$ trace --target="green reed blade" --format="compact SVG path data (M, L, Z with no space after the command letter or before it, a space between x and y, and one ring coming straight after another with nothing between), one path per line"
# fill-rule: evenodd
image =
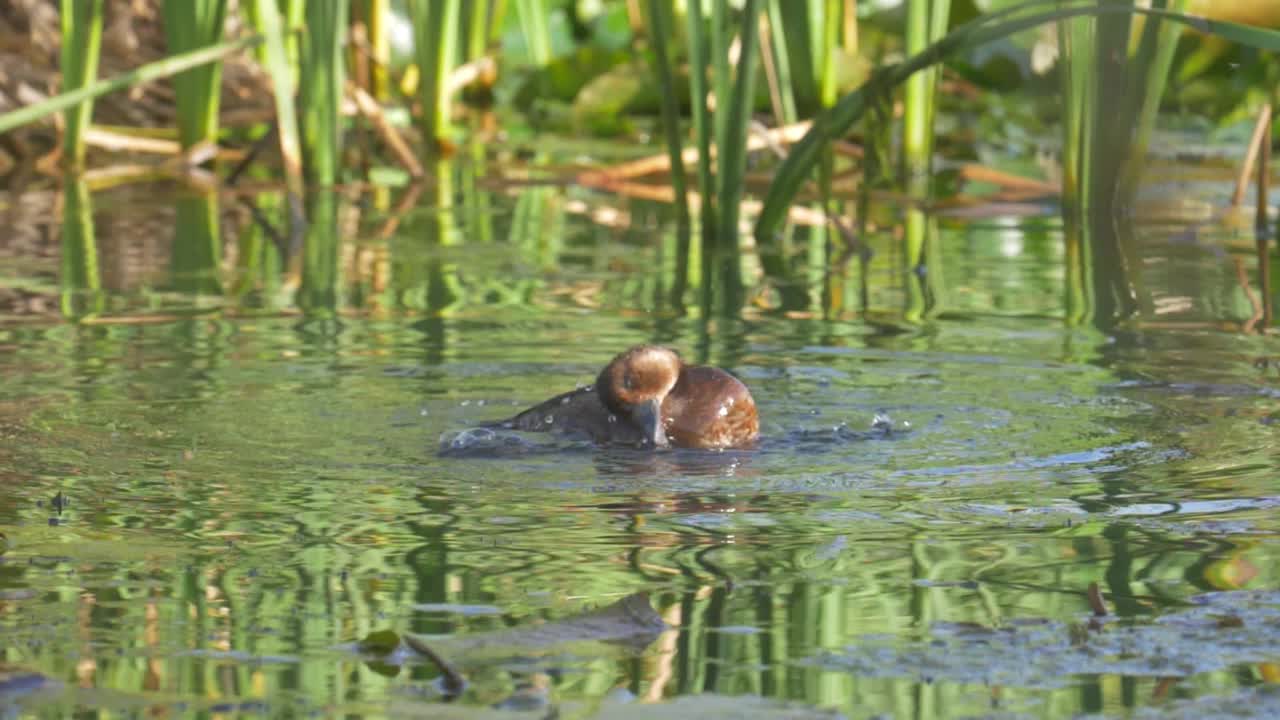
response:
M759 0L745 0L740 35L740 54L735 82L731 95L723 96L728 100L721 113L718 107L717 115L724 114L724 142L717 147L719 186L718 201L720 238L723 244L736 246L738 241L738 222L745 181L747 128L750 122L756 84L756 73L758 65L758 34L756 30L759 14Z
M712 84L711 91L714 101L714 112L712 116L712 135L716 149L715 195L718 207L721 196L720 190L723 180L723 151L727 147L726 138L728 114L727 107L732 90L732 77L728 54L732 38L732 32L727 15L727 0L711 0L712 10L711 14L710 51Z
M911 76L905 83L903 133L904 172L909 181L915 183L922 190L927 187L927 178L930 172L933 143L933 126L938 68L931 67ZM906 50L908 56L920 52L944 35L950 10L950 0L909 0L907 7Z
M1063 143L1063 206L1070 212L1076 212L1081 206L1080 197L1087 197L1089 147L1091 143L1086 120L1086 110L1093 94L1092 84L1095 80L1093 44L1093 21L1087 17L1058 22L1059 49L1059 72L1063 98L1064 116L1062 121Z
M716 224L714 214L714 194L715 182L711 164L711 119L708 112L706 71L708 64L708 27L702 15L701 0L691 0L687 8L686 22L689 47L690 102L695 142L698 149L697 171L700 200L699 221L703 246L710 247L716 235Z
M305 7L306 28L300 48L301 59L300 88L302 143L308 178L323 185L332 185L337 181L342 161L341 105L345 84L345 61L343 50L348 18L348 3L310 2Z
M103 0L64 0L61 4L61 63L62 85L64 91L81 89L96 79L99 59L104 7ZM83 136L91 121L93 106L91 98L67 110L64 116L63 159L75 168L83 165L86 149Z
M466 11L463 18L466 22L466 44L464 50L465 62L470 62L480 58L486 54L489 37L489 2L482 0L467 0L465 7Z
M493 46L499 44L505 27L507 7L507 0L489 0L490 8L489 16L488 45Z
M654 66L661 92L661 116L671 167L671 181L676 200L677 221L680 227L688 229L690 222L686 177L682 157L683 147L679 127L680 113L671 56L667 41L673 30L670 0L649 0L648 4Z
M221 62L214 62L196 67L174 76L173 80L179 136L183 148L190 148L199 143L216 141L221 88ZM182 53L209 46L222 38L228 0L164 0L161 5L165 35L169 53Z
M837 52L840 42L840 34L841 0L824 0L821 10L821 24L816 27L821 28L820 43L814 47L817 54L817 75L820 81L819 90L819 100L824 108L829 107L835 103L838 93L837 82L837 63L839 56Z
M1043 24L1076 17L1136 13L1172 20L1206 33L1217 35L1261 49L1280 50L1280 32L1222 21L1214 21L1164 10L1066 1L1063 7L1046 12L1040 8L1057 4L1060 0L1031 0L1018 6L984 15L959 27L923 51L900 63L881 68L860 88L842 98L833 108L816 118L810 131L792 147L791 153L776 173L754 230L758 239L768 238L785 217L787 208L810 172L822 158L827 143L841 136L880 98L889 96L895 88L916 72L931 66L950 56Z
M1135 65L1141 73L1145 70L1141 92L1132 95L1139 104L1132 112L1134 132L1131 149L1120 178L1121 193L1130 196L1136 187L1166 84L1183 27L1173 23L1152 20L1146 24ZM1164 7L1175 12L1185 12L1190 0L1173 0Z
M517 10L526 46L534 65L538 67L543 67L550 63L552 55L550 35L546 20L548 13L543 0L516 0Z
M415 53L422 80L419 86L420 99L423 106L421 125L428 155L434 151L440 141L448 140L452 103L447 80L457 61L456 40L458 35L460 6L459 0L415 0L412 5L415 33Z
M368 30L369 49L372 62L370 68L370 92L378 100L384 102L390 98L391 85L389 71L391 60L391 53L389 23L392 19L390 0L366 0L366 23Z
M273 85L279 143L288 191L291 196L291 203L300 201L303 193L303 173L301 148L295 104L294 67L289 63L286 45L286 32L282 23L276 0L253 0L254 15L258 29L265 39L263 58L263 63L272 80Z
M812 107L818 96L817 64L815 60L815 45L810 17L813 3L822 0L770 0L769 15L771 27L776 25L774 43L777 48L784 48L790 81L783 85L788 87L797 107ZM777 38L782 35L782 42Z
M37 103L31 104L0 115L0 134L35 121L52 114L115 91L172 76L185 70L215 61L255 45L261 41L261 37L253 36L177 55L145 65L105 80L99 80L86 87L57 95Z
M781 6L784 0L768 0L766 8L768 19L773 63L776 69L781 98L781 121L785 124L793 124L798 120L788 39L784 24Z

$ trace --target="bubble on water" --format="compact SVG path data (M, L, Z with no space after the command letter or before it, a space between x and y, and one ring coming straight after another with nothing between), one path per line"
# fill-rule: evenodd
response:
M460 402L460 406L465 407L469 406L472 402L469 400L464 400Z
M587 392L593 392L594 390L594 386L589 384L584 387L583 390Z
M611 423L616 423L617 419L616 415L610 414L608 417L608 422Z
M476 405L478 406L482 406L486 405L486 400L482 399L476 401Z
M442 456L451 457L484 457L521 456L531 451L532 446L514 435L486 427L447 431L441 434L439 441L439 448Z
M567 396L563 398L562 397L560 404L563 405L568 405L571 399L571 398Z
M543 420L544 424L549 425L553 424L554 420L554 415L546 415Z
M490 444L496 439L496 434L493 430L486 428L476 428L453 432L447 432L441 435L441 447L450 450L464 450L483 445Z

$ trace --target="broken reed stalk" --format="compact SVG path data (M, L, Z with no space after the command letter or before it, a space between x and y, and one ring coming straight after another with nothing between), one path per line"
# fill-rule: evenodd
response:
M1259 154L1263 144L1267 142L1268 131L1270 124L1271 109L1270 105L1266 105L1259 112L1237 180L1231 201L1231 207L1239 207L1242 203Z
M466 682L462 674L450 663L437 653L427 644L420 639L406 632L403 636L404 641L411 649L429 659L442 672L443 686L447 697L452 698L459 696L465 688Z
M1271 149L1271 139L1269 131L1272 114L1272 107L1269 103L1264 108L1261 114L1263 132L1258 140L1259 150L1259 163L1257 179L1256 218L1256 231L1260 241L1265 241L1269 236L1267 218Z
M1257 195L1255 223L1257 261L1259 270L1259 281L1262 298L1262 331L1265 332L1272 325L1272 311L1269 252L1268 247L1270 232L1268 225L1269 186L1271 150L1271 139L1269 131L1273 112L1271 104L1267 104L1260 115L1261 126L1264 130L1257 145L1260 158L1257 179Z
M370 121L375 131L412 178L421 178L425 176L425 171L413 150L387 118L380 103L368 92L349 80L347 89L360 113Z

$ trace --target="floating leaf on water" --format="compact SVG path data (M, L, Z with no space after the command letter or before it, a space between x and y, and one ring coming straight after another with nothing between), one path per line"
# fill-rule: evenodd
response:
M400 637L394 630L385 629L372 632L365 636L358 644L358 649L362 652L383 655L390 654L400 646Z

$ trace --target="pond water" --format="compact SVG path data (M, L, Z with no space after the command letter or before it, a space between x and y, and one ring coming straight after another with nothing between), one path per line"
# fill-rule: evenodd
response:
M47 195L10 196L11 234L0 246L0 686L0 715L64 716L677 717L1194 717L1280 714L1280 485L1276 480L1276 401L1280 384L1274 339L1246 333L1258 287L1252 237L1216 222L1139 224L1133 239L1143 256L1141 315L1108 333L1072 323L1061 227L1052 207L940 221L925 313L915 313L898 240L889 231L870 238L871 263L807 272L808 308L778 310L769 289L750 281L745 311L715 318L669 302L671 227L646 203L602 205L573 191L537 187L484 194L476 216L419 209L393 223L388 197L344 197L337 213L342 234L328 308L316 303L310 258L251 263L274 254L235 201L224 199L206 273L192 268L181 204L158 189L93 195L91 253L72 251ZM760 447L734 452L604 450L542 434L472 443L458 433L589 381L614 353L639 341L670 344L691 360L727 367L751 386L763 415ZM416 634L466 678L458 698L431 660L357 645L381 630ZM1096 582L1109 614L1094 618L1088 587ZM67 288L88 255L97 279ZM855 285L866 282L868 314L857 313Z

